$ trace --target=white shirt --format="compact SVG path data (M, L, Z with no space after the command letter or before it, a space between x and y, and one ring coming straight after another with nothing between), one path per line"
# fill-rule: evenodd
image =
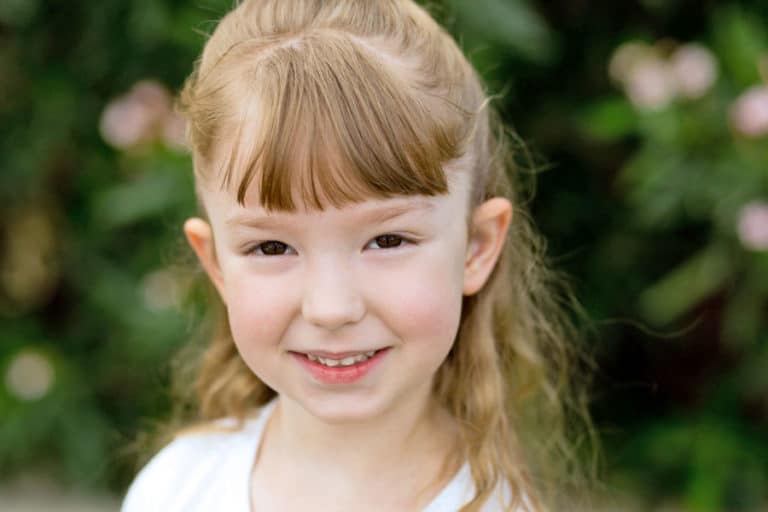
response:
M122 505L121 512L198 512L209 511L250 512L250 480L253 461L261 440L265 424L276 402L274 398L260 410L258 415L245 421L242 429L230 431L207 431L180 436L159 452L140 472L132 484ZM422 512L455 512L473 497L474 489L469 466L466 462L455 476ZM483 508L483 512L501 512L504 508L496 501L490 498ZM224 427L235 425L234 420L223 420L217 423ZM253 500L258 503L258 496Z

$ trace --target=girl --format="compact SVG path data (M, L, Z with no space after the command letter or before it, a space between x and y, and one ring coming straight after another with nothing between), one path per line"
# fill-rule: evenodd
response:
M540 511L558 504L549 488L566 484L551 472L552 461L574 461L564 433L566 407L585 413L567 363L573 360L573 340L556 309L532 230L506 172L513 170L480 80L453 40L411 0L245 0L219 22L181 94L180 107L186 117L202 217L187 220L183 230L225 309L224 321L202 359L196 389L201 427L178 434L139 474L124 501L124 512L216 510L291 511Z

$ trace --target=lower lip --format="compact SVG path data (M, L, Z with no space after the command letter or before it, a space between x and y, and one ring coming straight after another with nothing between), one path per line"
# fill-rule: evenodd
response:
M298 353L291 353L315 379L327 384L348 384L353 383L361 379L379 365L391 348L386 348L379 351L372 357L362 362L349 366L341 366L331 367L309 360L306 355Z

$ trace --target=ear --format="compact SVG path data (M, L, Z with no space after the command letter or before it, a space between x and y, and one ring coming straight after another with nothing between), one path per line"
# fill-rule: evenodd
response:
M223 282L220 267L216 256L212 230L209 223L200 218L188 218L184 224L184 232L189 244L197 256L202 266L216 288L222 299L226 304Z
M486 201L477 207L473 213L468 244L467 258L465 263L463 291L464 295L471 295L476 293L483 287L491 273L502 251L512 214L512 206L509 200L500 197L496 197Z

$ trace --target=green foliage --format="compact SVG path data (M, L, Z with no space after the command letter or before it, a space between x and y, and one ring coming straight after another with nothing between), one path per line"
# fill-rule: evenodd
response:
M759 115L760 103L746 103L751 91L766 90L765 60L768 55L764 15L730 4L712 12L696 34L697 50L681 41L662 39L652 44L636 42L630 52L618 49L609 63L614 86L626 94L621 98L607 91L584 107L576 118L579 132L602 148L622 147L623 158L610 187L622 205L616 228L638 243L651 244L622 269L642 276L632 289L628 309L612 311L642 321L650 338L642 339L653 369L640 375L640 384L657 388L657 398L669 403L659 404L651 397L643 415L631 414L624 436L605 436L616 458L614 482L629 482L650 508L672 498L688 511L755 510L765 505L768 485L768 440L766 436L768 378L757 376L755 357L763 363L768 331L768 291L765 276L768 271L768 216L756 214L768 203L768 127L752 124ZM715 64L713 78L695 94L684 90L685 81L696 77L697 70L686 66L684 74L673 75L685 50L702 66L701 53L707 53ZM624 70L619 61L631 54L635 61ZM598 260L614 257L619 250L607 250ZM638 338L625 330L625 340ZM654 336L650 328L662 329ZM621 351L615 344L607 350Z
M552 259L574 277L577 292L597 325L595 347L602 370L596 379L594 411L605 440L606 484L618 493L630 489L649 510L670 500L687 511L758 510L768 502L768 257L766 206L768 202L768 136L754 116L759 102L741 108L751 92L764 88L768 73L768 11L762 2L722 2L712 11L687 2L552 3L515 0L424 2L456 36L486 80L506 120L554 164L541 175L532 213L548 237ZM231 6L228 0L155 0L82 2L0 1L0 381L0 479L28 469L48 472L73 485L122 491L132 475L132 460L119 454L146 422L167 414L167 370L170 357L195 335L196 313L190 290L198 275L182 243L181 222L196 210L189 155L179 147L168 95L179 88L218 18ZM639 38L628 55L622 64L616 50ZM711 82L704 71L709 54L715 66ZM683 55L692 60L675 75Z

